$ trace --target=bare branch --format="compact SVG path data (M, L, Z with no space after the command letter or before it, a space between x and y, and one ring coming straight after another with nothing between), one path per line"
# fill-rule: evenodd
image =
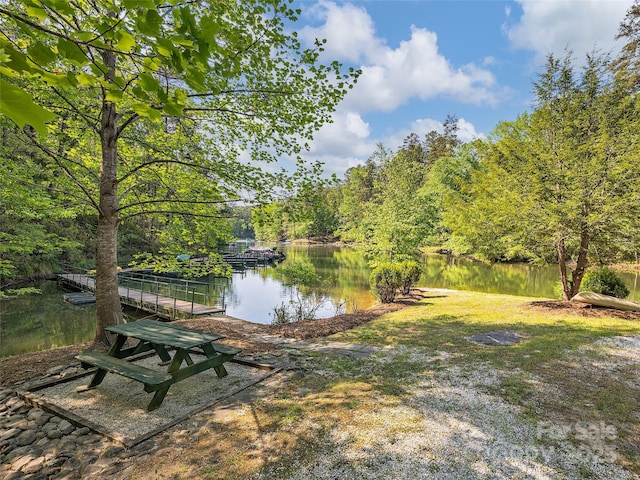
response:
M93 119L87 115L83 113L80 109L69 100L68 100L66 96L61 93L57 88L53 87L52 89L66 104L70 106L71 110L78 115L93 129L95 133L99 133L99 130L96 125L98 119Z

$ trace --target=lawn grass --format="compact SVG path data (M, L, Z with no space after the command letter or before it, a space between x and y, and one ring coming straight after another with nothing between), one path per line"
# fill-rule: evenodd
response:
M304 477L299 474L317 468L316 478L322 478L322 461L332 460L331 472L342 471L347 478L361 478L359 469L369 468L368 462L382 461L375 436L382 432L386 443L425 435L424 423L430 414L444 416L449 406L428 400L438 408L426 411L420 409L432 383L437 391L441 379L451 374L464 390L465 375L475 387L474 376L491 376L496 379L485 384L482 394L513 408L522 424L547 426L566 432L567 440L579 446L585 443L585 429L600 425L615 448L618 464L640 475L640 383L636 362L611 364L611 355L599 340L617 336L640 334L640 322L613 318L586 317L557 310L549 311L531 308L529 303L537 299L480 293L453 292L434 292L417 304L386 315L358 328L331 336L329 340L379 347L378 352L366 359L308 352L303 369L292 372L272 393L252 402L244 413L223 424L213 422L205 427L216 434L204 437L196 448L202 461L187 468L188 474L177 474L175 478L295 478L314 478L314 474ZM498 330L514 331L525 337L519 344L506 347L490 347L469 342L468 336ZM372 454L360 460L341 454L339 435L347 435L353 449ZM576 464L572 473L577 478L593 478L592 464ZM474 464L483 459L471 458L476 452L459 451L460 459L447 459ZM430 460L435 472L444 464L434 456ZM172 466L188 465L190 455L183 451L183 459ZM540 442L553 444L554 438L541 438Z
M445 293L435 293L416 305L387 315L360 328L334 335L337 340L379 346L401 346L435 352L444 351L453 355L449 362L464 365L476 364L497 369L502 373L501 384L493 392L508 402L523 407L523 411L535 419L573 426L579 422L613 426L616 431L616 450L622 455L621 462L636 473L640 473L640 388L637 365L617 366L615 370L593 367L608 357L603 350L592 346L600 339L640 333L640 322L610 317L587 317L562 311L533 309L529 303L540 299L458 291ZM521 343L507 347L489 347L472 343L467 340L472 335L500 330L515 331L524 337Z

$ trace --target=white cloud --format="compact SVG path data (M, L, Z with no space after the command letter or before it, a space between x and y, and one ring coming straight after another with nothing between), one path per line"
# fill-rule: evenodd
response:
M305 157L310 160L318 160L325 163L325 171L341 175L349 168L362 163L374 152L379 141L392 150L398 148L408 134L414 132L422 138L431 130L442 131L442 123L431 119L418 119L409 127L406 122L384 138L372 138L370 126L363 118L366 112L391 112L401 106L438 97L447 97L461 103L477 105L495 105L509 93L499 86L492 72L484 67L496 61L490 57L480 59L481 65L471 64L454 66L439 50L437 34L426 29L413 26L406 33L410 36L393 48L388 45L386 40L377 36L374 23L365 8L348 3L337 4L328 0L321 0L316 4L307 7L304 13L307 18L312 17L315 26L304 27L299 32L300 39L311 46L316 38L326 38L325 51L326 58L339 60L363 70L358 82L349 92L334 115L334 123L324 126L315 136ZM459 125L460 138L465 141L484 136L476 132L472 124L461 119Z
M318 160L325 164L325 171L329 173L343 174L347 169L360 163L367 159L375 149L376 141L371 138L369 124L356 112L341 109L334 113L333 122L325 125L318 131L310 145L310 151L304 155L308 159L314 161Z
M425 29L412 27L410 39L400 43L397 49L381 48L368 58L368 63L362 66L362 74L357 85L344 101L347 105L358 110L381 111L390 111L414 99L426 100L440 96L449 96L462 103L494 105L497 101L495 78L491 72L472 64L455 67L439 52L436 34Z
M299 33L300 38L309 45L313 44L316 39L326 39L325 50L324 54L329 58L357 63L368 57L374 51L383 46L383 40L376 38L374 25L372 20L364 8L359 7L349 4L338 6L332 2L322 0L305 12L325 22L319 27L312 27L308 26L301 29Z
M552 53L558 56L563 56L566 49L573 51L575 58L580 59L595 49L607 52L616 48L615 36L628 8L633 4L632 0L566 0L562 1L518 0L524 12L517 24L505 29L508 37L514 47L534 51L536 55L535 61L539 66L548 54Z
M498 102L499 94L494 75L490 71L472 64L454 67L439 50L436 34L425 29L412 26L410 38L401 42L397 48L390 48L384 39L377 37L372 20L365 9L348 3L338 5L330 1L322 0L307 12L324 21L321 27L304 27L299 36L309 44L316 38L326 38L325 55L330 58L351 62L361 67L362 73L356 86L347 96L344 102L349 108L359 111L390 111L414 99L426 100L440 96L448 96L461 103L494 105Z

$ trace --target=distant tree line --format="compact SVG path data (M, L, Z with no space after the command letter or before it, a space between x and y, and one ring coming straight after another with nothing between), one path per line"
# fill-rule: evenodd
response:
M620 26L618 37L626 42L618 58L596 52L587 55L579 64L570 51L562 59L549 54L544 71L532 82L535 102L530 112L499 124L488 138L465 143L459 140L455 116L445 118L442 131L432 131L423 138L411 133L396 151L380 145L364 164L348 170L342 182L315 192L315 201L295 197L251 212L257 237L271 240L322 237L360 245L373 264L388 261L399 261L416 256L422 247L435 246L456 254L468 254L491 261L527 261L558 264L564 299L577 293L588 266L638 260L640 248L640 17L640 2L635 3Z

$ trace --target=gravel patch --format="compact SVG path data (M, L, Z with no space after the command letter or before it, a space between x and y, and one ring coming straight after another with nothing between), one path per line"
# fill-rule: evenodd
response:
M256 479L281 478L295 480L339 478L343 480L374 479L577 479L590 478L623 480L638 478L614 464L615 452L609 441L611 432L605 431L599 436L590 430L594 425L557 425L522 415L519 407L510 404L487 392L499 384L504 374L484 365L446 365L429 377L423 377L408 387L408 394L397 399L383 399L373 410L363 411L351 422L337 426L322 441L322 445L311 461L300 459L286 466L286 474L275 467L262 472ZM446 355L437 359L446 362Z
M171 386L161 406L152 412L147 412L146 408L153 397L153 393L146 393L142 383L114 374L108 374L98 387L84 392L77 392L78 388L86 386L92 377L88 376L70 382L57 384L33 393L43 400L76 415L123 437L133 438L146 434L213 402L217 399L227 396L235 390L249 383L257 381L266 374L264 370L235 363L228 362L224 364L229 375L219 379L214 370L210 369L176 383ZM166 371L166 366L158 366L158 358L154 356L134 362L150 369ZM195 362L200 360L197 355L191 355Z

